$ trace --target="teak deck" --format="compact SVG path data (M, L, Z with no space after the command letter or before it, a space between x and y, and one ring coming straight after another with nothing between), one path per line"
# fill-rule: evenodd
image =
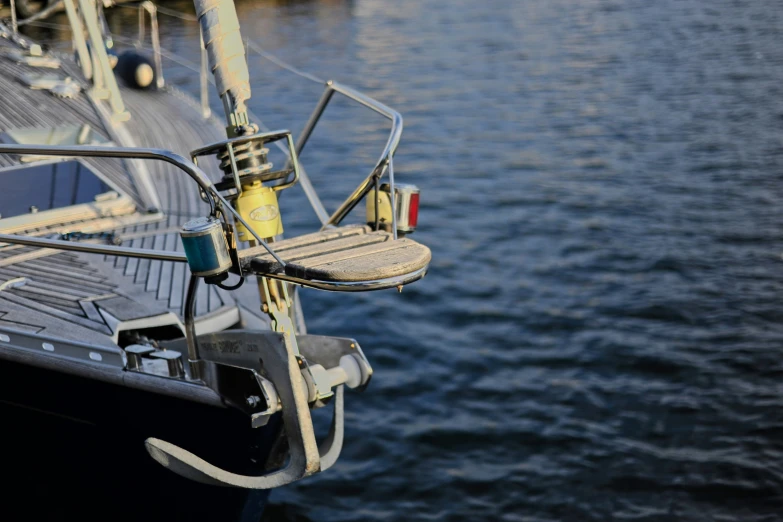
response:
M301 279L351 283L385 279L410 273L425 268L431 260L431 253L427 247L406 238L395 240L389 232L373 231L367 226L346 226L284 240L271 244L272 248L286 263L284 274ZM241 263L257 272L272 274L283 272L283 267L261 247L251 249L240 252Z

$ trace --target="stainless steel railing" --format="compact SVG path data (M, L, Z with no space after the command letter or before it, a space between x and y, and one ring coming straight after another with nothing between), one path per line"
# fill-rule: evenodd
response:
M217 190L206 175L194 163L175 153L160 149L98 146L51 146L8 144L0 144L0 154L39 155L73 157L94 157L140 159L152 159L168 162L184 172L196 182L206 196L212 215L219 213L225 218L224 212L228 211L251 232L258 243L263 246L283 268L286 264L263 239L258 236ZM0 234L0 243L18 244L44 248L50 248L98 254L179 262L186 262L185 254L179 252L85 243L18 235ZM366 291L397 287L417 280L425 275L427 268L425 267L410 273L397 276L391 278L356 282L340 282L303 279L280 272L270 276L289 282L329 291ZM289 136L289 148L296 148Z
M330 226L337 226L370 190L375 186L376 190L380 179L388 171L391 196L391 209L396 209L393 163L393 156L399 144L403 128L403 120L400 113L352 88L330 80L325 83L325 90L297 140L296 145L297 156L301 154L309 138L332 98L334 93L339 93L380 114L391 120L392 125L389 137L378 161L370 173L338 208L334 213L329 216L307 177L300 180L311 204L321 220L324 229ZM392 212L393 220L392 224L394 239L397 239L397 221L396 212Z
M264 247L271 256L285 268L286 264L263 239L259 237L256 233L233 207L217 190L207 176L197 165L183 157L170 151L160 149L106 146L60 146L5 144L0 144L0 154L38 155L72 157L94 157L161 160L176 166L197 183L205 195L210 208L210 215L215 216L229 211L234 218L247 228L257 242ZM117 255L131 257L149 257L145 252L152 252L147 250L135 255L127 249L106 245L92 245L84 245L80 251L111 255ZM51 243L47 244L39 242L37 246L75 250L68 241L42 240ZM29 239L24 236L2 236L1 242L20 243ZM161 252L161 256L171 256L169 252ZM162 260L180 260L161 257Z
M162 58L163 54L160 43L157 13L195 22L197 21L196 17L169 9L158 7L151 0L146 0L138 5L139 23L139 31L137 41L137 48L143 48L145 36L145 11L150 15L150 35L155 64L158 88L164 87L162 64ZM208 91L209 87L209 76L208 57L204 46L203 37L199 30L201 52L199 72L200 76L200 100L203 118L208 118L211 114Z
M157 8L154 3L149 0L146 0L138 5L138 33L137 48L142 48L145 37L145 12L149 15L150 21L150 35L152 47L154 55L153 59L154 61L156 77L156 84L157 88L162 88L165 84L163 74L158 22L157 15Z
M304 168L300 167L301 173L299 181L310 204L324 228L339 225L344 219L373 188L377 190L380 179L388 172L392 208L396 208L396 200L393 157L398 147L403 128L403 118L397 111L349 86L333 81L324 81L311 74L300 71L266 52L253 42L248 41L247 45L261 56L286 69L311 81L326 85L323 93L296 142L297 155L301 153L334 94L338 93L382 115L392 121L389 137L379 158L370 173L332 214L326 210ZM202 113L205 118L211 114L208 93L210 83L214 83L209 76L206 53L202 41L201 48L200 65L192 64L163 49L160 45L157 13L190 21L196 21L195 16L155 6L151 1L147 0L137 6L126 6L138 10L139 18L139 31L136 46L144 49L143 43L146 35L145 12L150 16L151 24L150 31L157 78L159 87L163 85L162 57L166 56L191 69L200 74L200 98ZM393 212L393 235L397 238L396 212ZM289 152L286 146L279 142L275 144L284 154ZM117 40L125 40L119 36Z

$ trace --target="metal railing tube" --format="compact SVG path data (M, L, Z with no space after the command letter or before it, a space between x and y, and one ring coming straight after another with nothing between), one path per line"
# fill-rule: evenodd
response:
M11 20L11 24L13 33L16 34L18 31L17 17L15 0L10 0Z
M250 226L217 190L206 175L194 164L183 157L170 151L160 149L105 146L55 146L8 144L0 144L0 153L6 153L26 155L46 155L72 157L97 157L143 159L157 159L174 165L187 174L199 185L206 195L210 206L210 216L216 216L219 202L223 211L227 210L241 223L245 226L274 259L284 267L286 264L271 248Z
M72 29L72 35L74 46L78 55L81 68L85 78L89 80L93 79L93 71L91 58L84 35L83 26L75 7L73 0L63 0L67 17Z
M200 359L195 327L195 310L199 280L199 276L191 275L187 289L184 318L184 324L186 331L186 338L188 353L190 375L192 379L197 380L201 378L200 372L200 368L197 363Z
M87 31L91 47L90 51L95 60L93 67L94 81L99 79L98 72L100 72L100 79L105 83L109 93L109 103L116 118L129 117L125 109L116 79L110 64L101 32L98 23L98 16L94 2L90 0L77 0ZM96 88L100 89L102 86L96 83Z
M320 119L335 91L332 87L332 82L330 81L326 83L326 87L314 110L296 141L296 151L297 155L300 155L305 146L317 123Z
M151 40L154 57L156 80L156 86L160 89L166 84L163 76L161 52L159 34L159 29L157 15L157 8L153 2L147 0L139 4L139 30L138 43L139 47L143 46L145 34L145 24L144 11L148 12L150 19L150 26Z
M69 157L96 157L161 160L176 166L190 176L206 193L209 201L211 215L215 215L217 210L212 184L207 175L191 162L179 155L163 149L87 145L69 146L28 145L14 144L0 144L0 153L5 153L25 155L45 155Z
M8 234L0 234L0 243L16 244L44 248L49 248L87 253L148 259L177 262L187 262L185 254L179 252L154 250L89 243L83 243L60 240Z
M390 193L392 212L392 224L394 240L397 238L396 198L393 171L392 158L398 147L403 128L403 120L400 114L387 106L349 87L333 82L327 82L327 87L348 97L368 108L392 120L392 127L389 138L378 162L370 174L331 216L324 227L331 225L337 226L345 217L371 189L376 178L382 177L387 169L389 170Z
M330 80L325 83L325 89L315 108L299 136L296 143L296 149L297 155L301 154L309 138L333 96L335 91L384 116L392 121L392 126L389 137L380 158L369 175L340 206L332 215L328 217L324 207L307 176L303 176L300 182L314 210L322 223L322 229L332 226L337 226L388 170L389 174L391 206L393 210L392 215L393 237L397 239L396 199L392 158L399 144L403 128L403 120L400 114L384 104L359 92L352 88Z
M201 51L200 78L200 96L202 115L206 120L211 114L211 109L209 105L209 95L208 58L207 51L204 45L203 36L199 30Z

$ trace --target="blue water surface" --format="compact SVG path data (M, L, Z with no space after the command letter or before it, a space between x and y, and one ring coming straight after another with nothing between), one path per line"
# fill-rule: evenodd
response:
M303 291L310 332L356 337L375 366L375 377L366 393L347 395L347 433L342 458L329 472L273 492L269 520L359 521L372 520L642 521L663 520L761 521L783 519L783 75L783 8L773 0L579 0L427 0L285 1L236 0L245 36L302 70L349 84L401 111L406 127L395 163L398 180L422 187L420 227L413 238L430 246L434 257L428 277L402 291L347 295ZM372 168L387 138L388 121L337 97L301 158L328 208L334 209ZM323 88L249 52L253 88L251 107L269 127L300 130ZM162 41L165 48L198 62L196 24L161 16ZM318 223L300 190L283 197L283 216L288 234L314 230ZM167 81L198 96L198 77L186 67L166 62ZM169 2L167 7L188 10L188 2Z

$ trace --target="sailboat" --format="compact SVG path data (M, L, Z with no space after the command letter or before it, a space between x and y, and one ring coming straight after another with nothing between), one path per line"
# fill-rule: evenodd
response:
M349 331L344 338L307 332L298 288L337 292L399 290L425 276L431 259L430 249L408 237L417 227L419 192L414 185L395 183L393 159L402 131L402 117L393 109L345 85L329 80L308 122L296 139L289 130L264 130L246 107L252 91L238 19L232 0L194 0L202 41L202 100L195 100L164 83L159 52L150 60L137 56L113 58L101 5L88 0L61 0L72 32L73 55L52 53L18 31L16 19L0 25L0 300L0 396L6 457L3 470L15 476L11 497L30 492L58 502L58 509L83 515L113 509L110 518L253 520L260 516L269 490L324 472L338 461L346 431L344 389L363 391L374 374L369 359ZM343 96L389 119L392 130L376 165L337 209L327 212L298 158L332 97ZM278 193L302 187L322 226L305 235L286 237ZM206 89L209 72L222 102L224 121L210 114ZM328 434L316 436L311 413L322 406L332 410ZM150 18L154 44L158 45L155 5L145 1L138 9L141 19ZM363 224L344 225L345 217L364 202ZM27 503L33 514L45 506Z

